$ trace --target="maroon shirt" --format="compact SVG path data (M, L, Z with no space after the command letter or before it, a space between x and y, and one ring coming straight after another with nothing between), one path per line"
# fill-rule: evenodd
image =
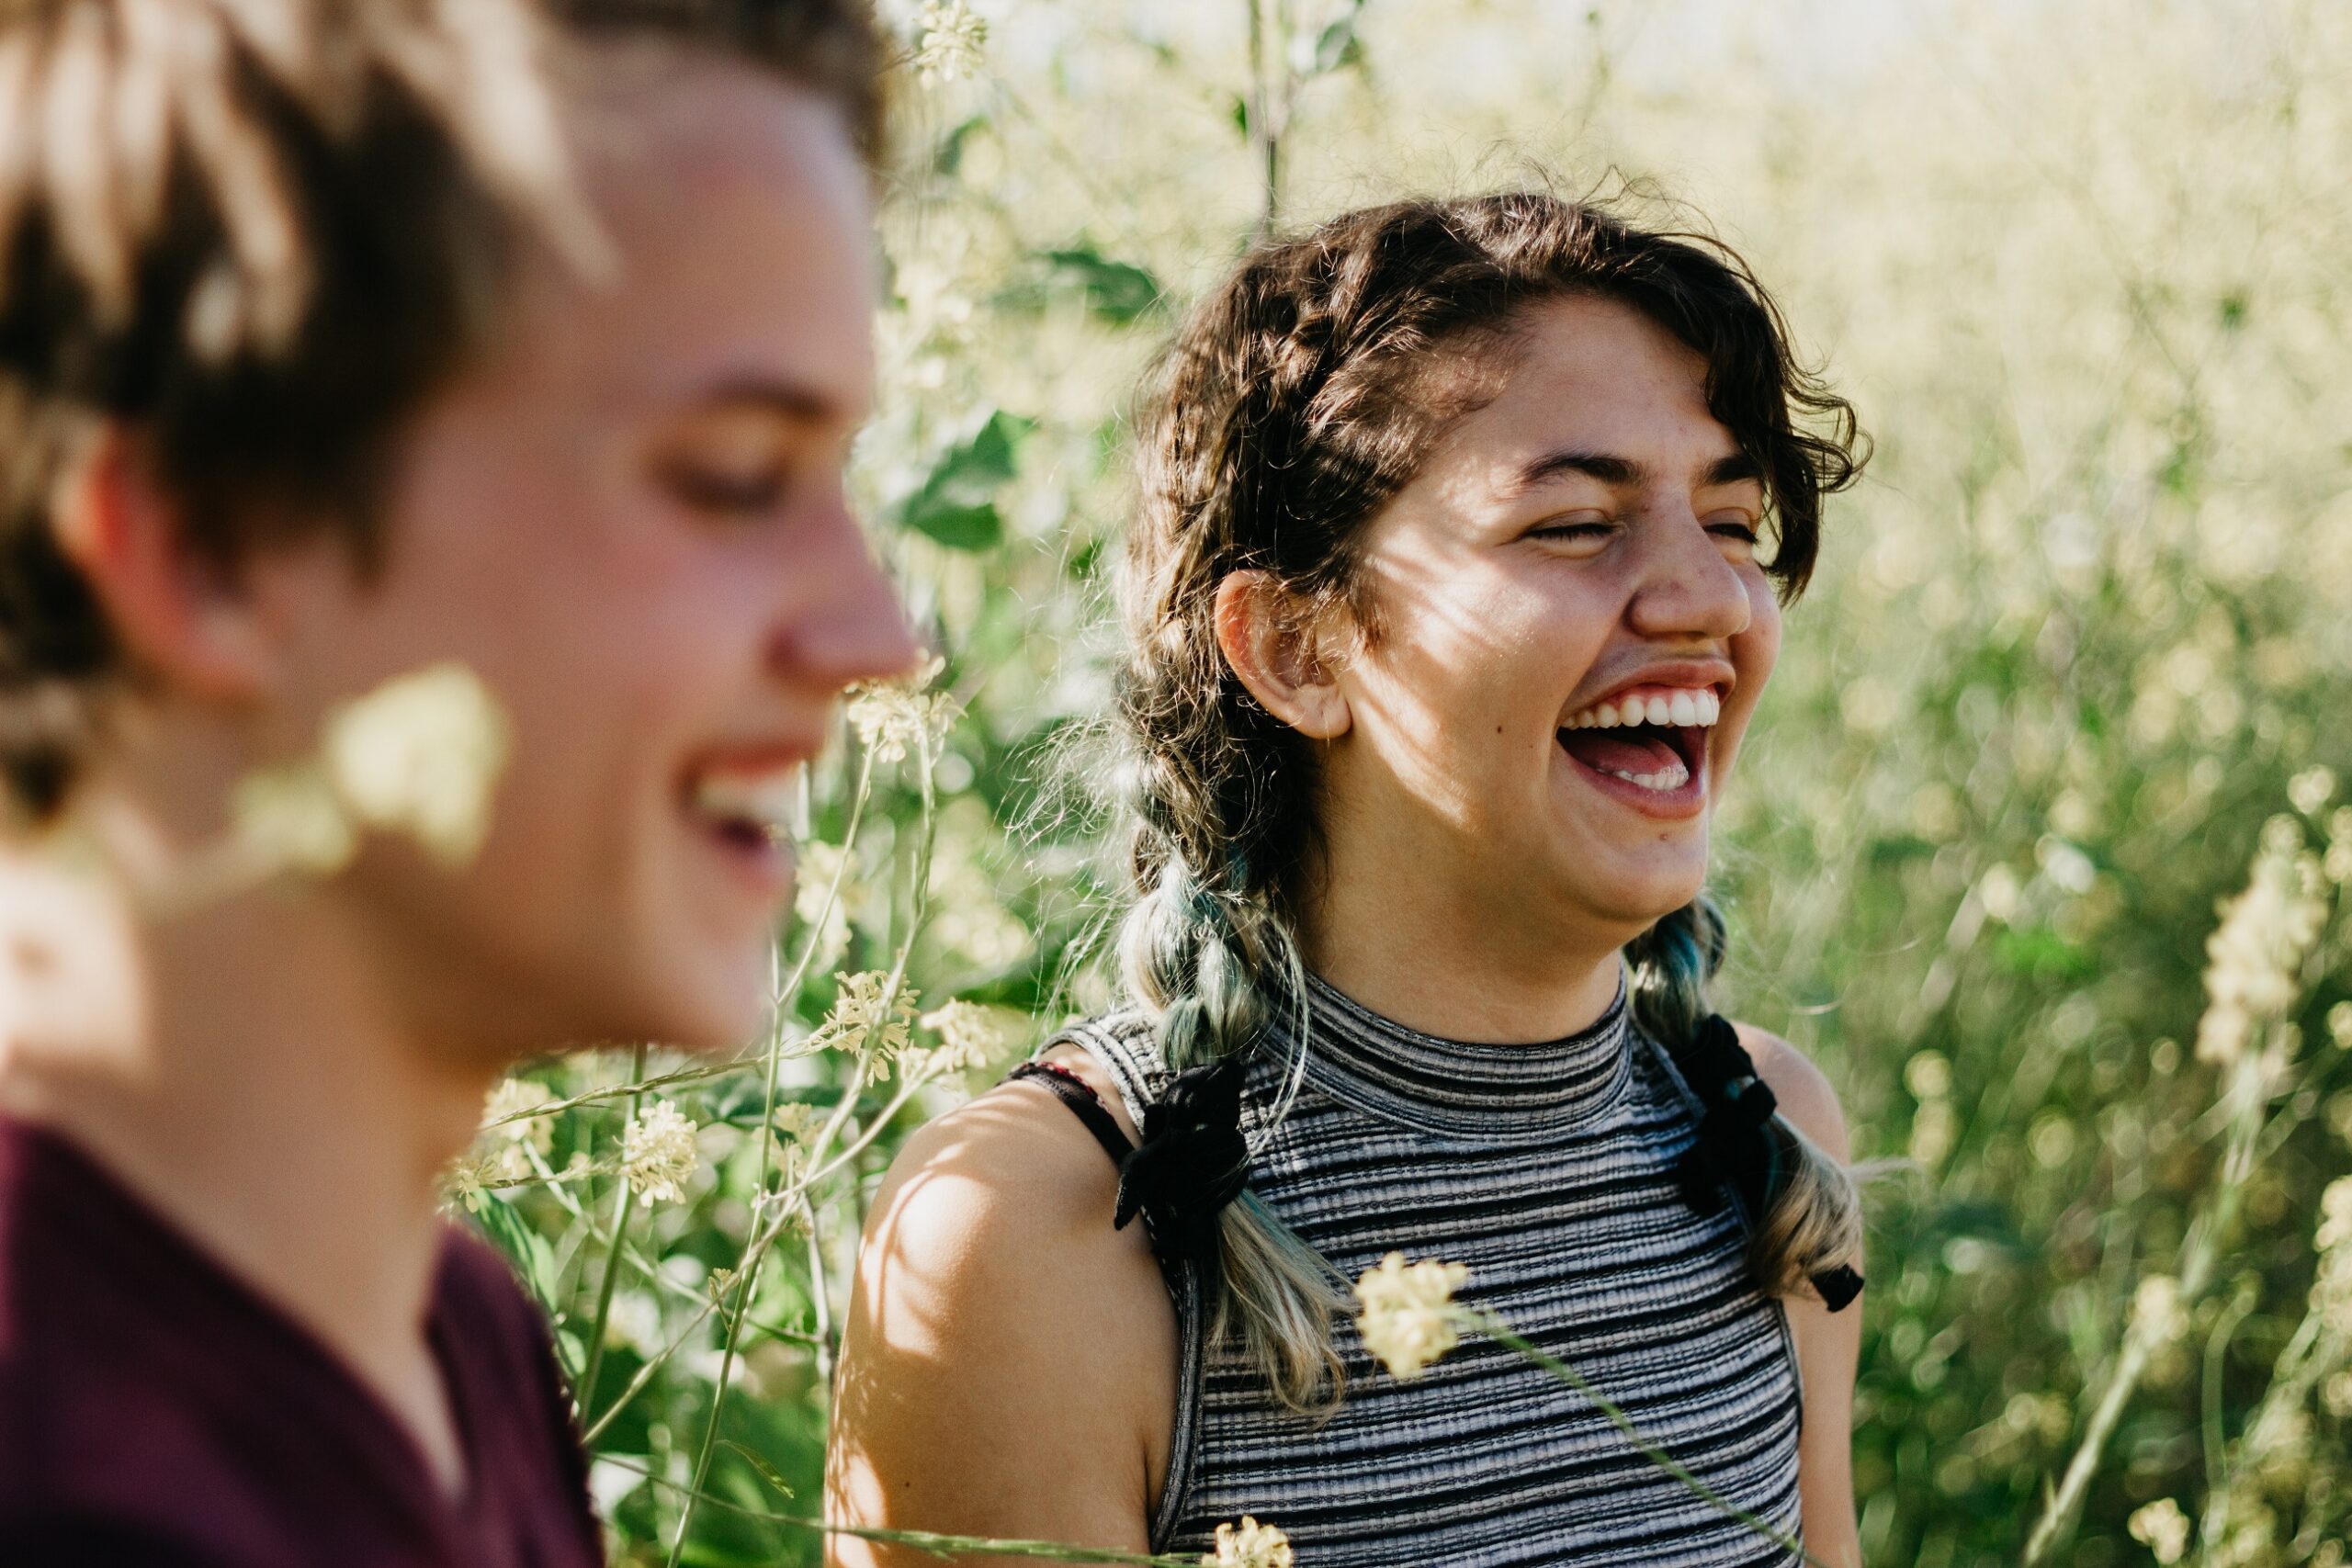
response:
M582 1458L543 1324L499 1255L453 1226L444 1235L427 1327L466 1457L468 1495L453 1501L433 1481L420 1450L380 1401L318 1339L220 1266L58 1136L0 1118L0 1562L127 1568L591 1568L602 1561Z

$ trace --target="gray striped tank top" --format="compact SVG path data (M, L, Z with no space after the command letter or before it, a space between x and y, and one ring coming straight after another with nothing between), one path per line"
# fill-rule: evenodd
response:
M1546 1045L1483 1045L1438 1039L1402 1028L1312 980L1302 1079L1288 1115L1274 1122L1296 1052L1290 1010L1279 1007L1250 1065L1242 1108L1256 1193L1351 1280L1391 1250L1468 1265L1462 1301L1492 1311L1585 1376L1658 1446L1732 1503L1796 1536L1799 1393L1791 1337L1780 1304L1759 1294L1743 1267L1745 1223L1729 1203L1702 1214L1680 1192L1674 1168L1698 1124L1694 1100L1665 1052L1632 1025L1623 998L1586 1032ZM1348 1395L1326 1423L1283 1413L1234 1354L1207 1339L1201 1281L1181 1264L1170 1272L1183 1348L1168 1476L1151 1533L1155 1551L1206 1551L1218 1523L1250 1514L1288 1532L1302 1568L1497 1568L1506 1564L1779 1565L1793 1554L1713 1507L1646 1458L1589 1401L1499 1345L1474 1337L1409 1382L1376 1369L1349 1322L1339 1326ZM1136 1121L1170 1077L1139 1015L1114 1013L1066 1032L1112 1076Z

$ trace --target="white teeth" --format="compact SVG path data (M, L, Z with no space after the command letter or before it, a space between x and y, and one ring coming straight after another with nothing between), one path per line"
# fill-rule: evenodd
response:
M1721 701L1713 689L1676 689L1669 694L1628 697L1600 704L1575 714L1561 728L1572 729L1601 728L1646 725L1705 728L1720 722Z
M1644 788L1661 793L1668 793L1685 786L1690 776L1688 767L1678 761L1666 768L1651 773L1634 773L1611 770L1601 770Z
M774 836L789 833L798 798L797 767L759 773L716 773L703 776L696 783L693 796L694 808L700 814L729 824L748 824L764 829Z

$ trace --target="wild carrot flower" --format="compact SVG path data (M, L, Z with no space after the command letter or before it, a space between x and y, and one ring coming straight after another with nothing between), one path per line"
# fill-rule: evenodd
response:
M1294 1551L1283 1531L1245 1515L1238 1527L1230 1522L1218 1525L1215 1539L1215 1551L1201 1557L1202 1568L1294 1568Z
M937 1035L941 1043L925 1055L926 1064L944 1071L966 1070L985 1066L1008 1051L1013 1041L1012 1032L998 1010L959 998L920 1018L921 1024Z
M553 1099L543 1087L526 1079L511 1077L502 1080L488 1098L481 1119L482 1134L492 1145L486 1163L497 1179L520 1180L533 1173L527 1151L534 1150L544 1156L552 1150L553 1128L548 1118L526 1115Z
M1361 1276L1354 1290L1363 1314L1355 1320L1366 1348L1396 1378L1412 1379L1458 1344L1458 1311L1452 1303L1453 1292L1468 1278L1466 1266L1427 1259L1408 1265L1400 1252L1393 1252Z
M956 707L950 694L925 690L944 668L944 660L935 658L907 681L864 684L854 689L845 713L863 744L878 762L894 762L903 760L911 747L929 747L952 723Z
M2210 1001L2199 1024L2196 1051L2199 1059L2220 1066L2242 1058L2256 1027L2285 1015L2299 995L2298 972L2320 932L2325 917L2319 863L2302 849L2301 832L2290 818L2278 818L2266 828L2246 891L2222 905L2222 922L2208 942L2209 965L2204 978Z
M926 86L944 85L974 73L979 65L987 35L986 22L971 12L967 0L927 0L915 22L918 40L913 59L919 80Z
M2141 1280L2134 1295L2130 1320L2130 1330L2153 1348L2160 1348L2183 1337L2189 1326L2188 1312L2180 1300L2179 1281L2168 1275L2153 1275Z
M408 833L445 864L462 864L476 853L488 831L494 787L507 760L509 739L504 715L480 679L461 663L444 663L391 681L339 709L328 721L322 754L327 777L356 822L371 829Z
M867 971L841 977L834 1005L807 1042L809 1050L834 1048L861 1053L866 1060L869 1077L876 1081L888 1077L891 1062L910 1047L917 1001L913 988L901 981L889 995L889 976L878 971Z
M645 1206L681 1199L699 1163L695 1124L667 1100L655 1102L640 1118L632 1119L624 1132L620 1173L639 1193Z
M311 763L301 763L249 773L236 784L231 801L232 834L244 852L273 870L313 876L329 876L345 867L357 849L357 837L341 801L324 775Z
M2176 1500L2166 1497L2141 1507L2131 1515L2126 1525L2132 1538L2148 1547L2159 1563L2169 1564L2178 1562L2186 1551L2192 1525Z

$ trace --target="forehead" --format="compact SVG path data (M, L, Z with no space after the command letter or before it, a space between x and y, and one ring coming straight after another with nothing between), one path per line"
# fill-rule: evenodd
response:
M1499 391L1454 426L1433 457L1431 468L1449 468L1459 477L1517 472L1530 459L1556 450L1608 454L1670 472L1712 462L1736 450L1731 434L1708 409L1705 389L1707 368L1702 357L1642 312L1615 299L1573 295L1532 306L1519 320L1499 363Z
M829 101L748 67L716 58L642 50L599 62L580 96L577 140L583 184L611 254L586 275L543 261L527 282L513 348L580 394L607 404L656 403L688 396L714 380L774 381L807 389L854 419L871 396L872 221L866 178L838 108Z

